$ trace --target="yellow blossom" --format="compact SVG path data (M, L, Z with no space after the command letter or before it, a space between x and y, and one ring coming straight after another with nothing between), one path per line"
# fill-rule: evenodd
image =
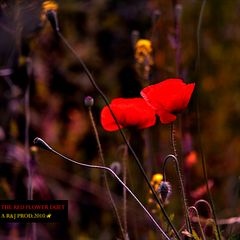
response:
M157 173L153 175L151 179L151 182L150 182L155 191L158 192L159 185L160 185L163 179L163 175L159 173ZM151 208L152 211L156 213L159 209L159 207L156 203L156 202L153 198L152 192L149 189L148 200L147 198L148 203Z
M152 50L152 45L150 40L144 39L140 39L136 42L135 47L135 57L137 62L141 64L146 62L146 58L148 60L148 64L152 65L152 56L151 58Z
M163 175L159 173L155 174L152 176L152 179L153 183L157 183L160 184L163 179Z
M58 8L58 4L54 1L44 1L42 5L42 8L44 12L46 12L50 10L52 10L56 11Z

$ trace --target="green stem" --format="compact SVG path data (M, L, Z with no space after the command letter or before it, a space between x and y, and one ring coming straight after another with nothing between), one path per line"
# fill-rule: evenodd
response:
M202 166L205 184L207 189L208 196L212 211L214 222L216 226L218 238L221 240L221 235L219 227L217 223L217 219L215 211L215 209L211 192L208 185L208 177L206 163L204 152L201 135L200 120L200 115L198 98L198 94L196 94L196 106L197 124L198 140L199 144L201 159ZM202 2L197 29L197 58L195 66L195 68L196 72L199 67L200 63L200 33L202 22L203 15L205 7L207 1L205 0L202 1Z
M196 207L200 204L205 204L207 207L208 208L210 217L214 216L213 215L211 206L206 200L202 199L201 199L197 201L196 201L194 205L194 207L198 208Z
M176 136L175 125L173 121L171 124L171 140L173 149L174 155L176 158L178 157L176 147Z
M198 138L200 151L202 167L204 176L205 184L206 186L209 199L209 202L212 210L212 214L213 216L214 222L216 226L217 231L217 235L219 239L220 240L222 239L221 236L220 230L218 224L217 225L217 220L215 208L212 195L209 187L208 180L208 175L207 170L205 157L203 147L201 135L200 120L200 118L199 105L197 100L197 122Z
M123 188L123 222L125 234L126 239L130 239L128 237L127 218L127 192L125 188ZM123 164L123 181L125 185L127 181L127 147L124 146L124 151L122 160Z
M165 157L163 167L163 181L166 181L166 165L169 159L172 159L175 163L176 169L179 179L181 192L184 205L184 210L186 222L186 225L188 230L192 235L192 229L191 225L188 211L186 195L185 194L183 181L181 173L179 166L179 163L177 157L171 154Z
M127 185L123 183L123 182L112 169L109 168L104 166L94 165L82 163L69 158L58 152L50 146L40 138L35 138L34 140L34 144L44 149L53 153L70 162L80 166L92 169L97 169L106 171L116 178L117 181L125 188L141 207L152 221L157 228L167 240L171 240L168 236L163 230L150 213L146 208L140 201Z
M200 221L200 219L198 211L196 207L194 206L192 206L188 208L188 211L193 210L195 213L197 217L197 222L199 226L199 227L202 237L203 240L206 240L205 235L202 228Z
M195 67L196 69L199 66L200 62L200 33L202 22L203 15L206 3L206 0L203 0L201 5L201 9L200 11L198 23L197 28L197 55Z
M118 212L118 210L111 193L107 178L106 172L104 170L104 179L107 191L109 197L115 213L117 217L118 222L123 238L124 239L126 240L123 227L122 224L120 216ZM103 167L104 166L106 165L105 162L102 150L101 144L98 133L93 116L91 109L89 106L88 111L90 119L94 132L94 133L98 147L99 155L102 162Z
M176 72L176 76L179 77L180 75L180 69L181 53L181 49L180 32L180 21L182 8L181 4L177 3L179 2L175 0L174 2L173 0L174 14L175 30L175 34L176 52L175 56Z
M109 109L110 112L114 120L115 121L121 135L128 148L136 162L147 184L160 208L166 220L171 227L176 236L178 240L182 240L181 239L178 232L172 223L165 210L162 203L161 202L151 184L142 166L140 161L135 152L127 140L127 139L122 129L121 129L118 121L110 106L108 99L101 89L99 88L94 79L92 75L85 64L82 60L76 53L64 37L60 32L57 32L58 35L72 53L79 61L90 81L95 88L101 96Z

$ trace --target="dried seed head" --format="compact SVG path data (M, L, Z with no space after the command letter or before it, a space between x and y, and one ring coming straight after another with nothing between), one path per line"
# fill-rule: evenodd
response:
M92 107L94 104L94 99L90 96L86 96L88 97L85 97L84 101L84 105L87 107Z
M182 5L180 4L176 4L175 9L176 18L179 20L181 16L182 12Z
M132 42L134 49L135 47L136 42L139 40L139 35L140 35L139 31L135 30L133 30L131 34Z
M122 169L121 164L119 162L115 161L116 162L113 162L110 166L111 169L118 175L121 173Z
M160 195L163 202L164 203L166 203L168 199L171 194L172 190L172 188L169 182L165 181L162 181L159 186L158 191Z

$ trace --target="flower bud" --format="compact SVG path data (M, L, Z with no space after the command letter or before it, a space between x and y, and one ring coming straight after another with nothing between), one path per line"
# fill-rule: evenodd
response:
M179 21L182 13L182 5L181 4L177 4L175 7L175 11L176 17Z
M121 164L119 162L115 161L116 162L113 162L110 166L111 169L118 175L121 173L122 169Z
M172 190L172 188L169 182L165 181L162 181L159 186L158 191L160 195L163 202L164 203L166 202L171 194Z
M94 99L90 96L86 96L88 97L85 97L84 101L84 105L87 107L92 107L94 104Z

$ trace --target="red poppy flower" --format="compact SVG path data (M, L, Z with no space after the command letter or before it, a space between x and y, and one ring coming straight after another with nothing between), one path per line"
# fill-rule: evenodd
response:
M168 79L157 84L152 85L145 88L141 91L141 95L150 106L155 110L156 114L160 117L160 121L165 124L172 122L177 119L174 114L178 113L186 109L190 99L196 83L186 84L180 79Z
M114 99L111 103L110 106L118 121L121 128L127 127L130 126L135 126L139 128L146 128L151 126L155 124L156 119L154 110L141 98L130 98L126 99L122 98L116 98L118 99ZM113 131L118 130L118 127L108 107L106 106L102 109L101 114L101 123L104 129L108 131Z

